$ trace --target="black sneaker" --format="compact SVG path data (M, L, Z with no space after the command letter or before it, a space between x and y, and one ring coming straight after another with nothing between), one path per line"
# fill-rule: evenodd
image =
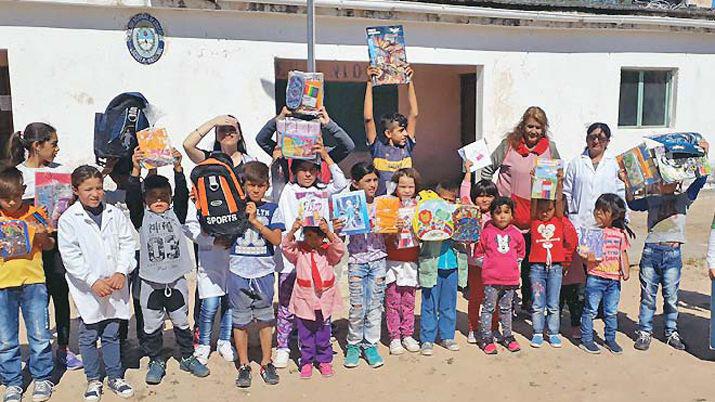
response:
M638 337L634 345L634 348L638 350L644 351L648 350L651 342L651 334L648 333L643 331L639 331L638 333Z
M277 374L276 367L271 363L269 363L264 366L263 365L260 371L260 374L265 383L271 385L277 385L279 382L279 375Z
M579 348L591 354L600 354L601 352L600 348L597 346L595 342L591 341L592 342L582 342L579 346Z
M239 367L238 372L238 376L236 380L236 386L240 388L247 388L251 386L252 379L251 370L250 366L244 364Z
M614 340L607 340L605 343L606 346L612 353L617 355L622 354L623 350L621 346Z
M686 345L680 337L678 333L679 332L674 332L669 336L667 337L666 344L669 345L677 350L681 351L686 350Z

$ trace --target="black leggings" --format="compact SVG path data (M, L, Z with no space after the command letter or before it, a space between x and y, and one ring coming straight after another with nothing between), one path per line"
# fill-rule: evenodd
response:
M54 314L57 336L57 341L58 347L67 347L69 343L70 333L70 315L69 290L62 261L58 249L43 252L43 267L45 275L47 288L49 296L48 301L51 299L54 306Z

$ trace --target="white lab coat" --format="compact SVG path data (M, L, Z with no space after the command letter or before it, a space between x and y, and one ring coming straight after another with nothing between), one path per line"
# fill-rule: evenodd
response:
M184 227L184 234L198 245L198 253L197 286L200 299L222 296L226 294L226 281L229 270L229 266L230 250L225 248L214 245L214 237L208 235L202 232L200 224L197 217L197 211L193 202L189 202L186 219Z
M619 166L614 156L607 151L595 170L587 150L569 162L565 175L563 190L569 210L569 218L575 227L591 227L595 225L593 214L596 199L602 194L611 193L618 194L625 202L625 184L618 178Z
M58 225L58 245L67 273L66 275L70 291L84 324L91 324L110 319L129 319L131 315L130 308L130 299L128 281L122 289L104 298L97 296L92 292L91 287L97 280L110 277L117 272L127 276L136 268L135 252L136 246L132 230L132 224L119 209L111 205L105 205L100 229L79 202L75 202L60 217Z

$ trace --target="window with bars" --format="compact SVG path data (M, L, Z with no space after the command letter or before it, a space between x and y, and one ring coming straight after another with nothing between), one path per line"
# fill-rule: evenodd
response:
M630 128L653 127L669 127L671 123L672 111L674 70L646 70L624 69L621 72L618 127Z

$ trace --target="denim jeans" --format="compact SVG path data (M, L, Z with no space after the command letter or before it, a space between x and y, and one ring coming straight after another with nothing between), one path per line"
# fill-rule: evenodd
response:
M199 323L199 344L204 345L210 345L214 319L221 306L221 317L219 335L218 339L230 341L232 332L232 311L230 310L228 295L206 298L201 300L201 309Z
M346 342L351 345L361 345L365 348L375 346L380 339L383 303L385 290L386 259L379 260L366 263L351 263L348 268L350 301L349 318L349 330Z
M588 343L593 342L593 321L598 311L599 305L603 300L605 329L605 335L604 337L606 341L615 341L615 337L617 328L617 315L621 289L621 285L620 280L607 279L591 275L588 275L585 290L585 303L582 315L581 326L582 343Z
M80 322L78 343L81 355L83 359L85 375L88 381L97 380L101 379L99 356L97 345L97 340L101 338L102 354L102 358L107 376L111 379L123 378L123 371L120 352L119 331L122 320L116 319L111 319L92 324L87 324Z
M559 305L560 291L562 279L562 266L559 264L554 264L550 267L539 263L531 265L530 273L530 277L532 292L532 322L534 334L543 334L545 323L545 314L548 335L558 335L560 324L560 310Z
M664 302L664 324L666 337L677 331L677 323L678 313L677 306L679 285L682 267L681 249L653 244L646 244L641 259L639 276L641 291L640 299L639 330L650 334L653 330L653 320L656 308L656 299L658 287L662 285L662 294Z
M49 330L48 319L48 294L45 283L0 289L0 382L6 386L22 386L23 382L21 363L21 352L19 344L19 310L21 309L26 328L29 347L29 370L33 380L46 380L50 378L53 368L53 361L51 345L52 336Z
M455 335L456 321L456 303L458 287L458 269L452 269L446 270L438 269L437 281L434 287L428 288L422 288L421 294L422 296L420 324L420 339L423 343L428 342L434 343L438 334L441 341L453 340Z

